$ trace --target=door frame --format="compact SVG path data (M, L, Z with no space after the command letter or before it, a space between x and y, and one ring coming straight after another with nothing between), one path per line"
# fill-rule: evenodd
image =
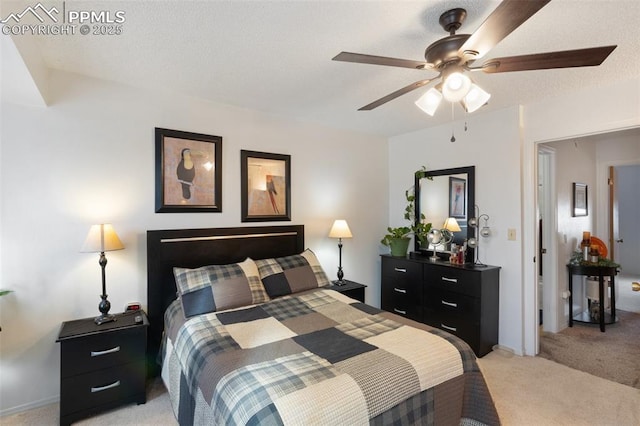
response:
M538 220L543 217L542 238L545 247L539 247L540 241L536 240L536 252L540 258L536 262L542 262L543 276L543 292L542 296L543 314L543 330L555 333L563 329L563 304L559 302L560 298L558 282L558 265L557 218L556 159L556 152L554 148L538 144L537 168L538 172L537 187L543 189L536 194L542 193L543 200L536 201ZM541 248L547 249L545 255L541 257ZM543 175L542 182L539 181L541 173ZM537 307L541 301L536 301Z

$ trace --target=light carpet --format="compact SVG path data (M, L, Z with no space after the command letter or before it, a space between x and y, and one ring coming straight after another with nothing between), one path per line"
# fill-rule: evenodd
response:
M617 310L618 323L606 325L604 333L600 331L599 326L574 322L574 326L565 329L558 333L552 333L544 332L540 339L540 351L539 356L590 374L640 389L640 314L636 313Z

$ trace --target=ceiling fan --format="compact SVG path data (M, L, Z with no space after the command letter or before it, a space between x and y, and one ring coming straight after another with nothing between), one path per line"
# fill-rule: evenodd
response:
M394 99L439 79L438 83L423 95L415 104L432 116L443 98L451 102L460 102L467 112L472 112L486 104L490 95L473 82L467 73L477 71L488 73L497 73L532 70L592 66L600 65L617 46L615 45L581 49L495 58L484 61L481 65L475 67L474 62L485 55L497 44L552 0L504 0L500 4L473 34L456 34L467 16L466 9L459 8L448 10L440 16L439 23L450 35L436 41L427 47L425 53L426 62L346 52L342 52L332 59L338 61L390 66L435 71L439 73L436 77L417 81L358 109L361 110L372 110Z

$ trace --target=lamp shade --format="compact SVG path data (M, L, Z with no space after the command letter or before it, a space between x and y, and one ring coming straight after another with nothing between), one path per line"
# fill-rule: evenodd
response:
M443 97L441 92L437 88L432 87L415 102L416 106L417 106L426 113L431 116L433 116L441 101Z
M466 111L470 113L475 111L487 103L491 96L490 94L475 84L471 84L471 88L465 97L461 101Z
M462 230L461 229L458 224L456 219L452 217L450 217L445 220L443 227L443 229L446 229L452 232L459 232Z
M81 252L102 252L119 250L124 249L124 246L120 240L111 224L100 224L98 225L92 225L85 241L81 249Z
M331 238L352 238L352 234L346 221L347 220L335 220L333 225L330 231L329 236Z

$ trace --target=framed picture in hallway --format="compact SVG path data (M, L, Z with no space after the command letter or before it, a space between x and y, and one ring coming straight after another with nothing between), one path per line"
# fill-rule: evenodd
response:
M222 137L160 128L155 128L155 213L198 212L222 212Z
M573 209L572 216L575 217L584 216L588 216L588 187L586 184L573 182Z
M291 221L291 190L290 155L241 150L241 222L273 221Z

